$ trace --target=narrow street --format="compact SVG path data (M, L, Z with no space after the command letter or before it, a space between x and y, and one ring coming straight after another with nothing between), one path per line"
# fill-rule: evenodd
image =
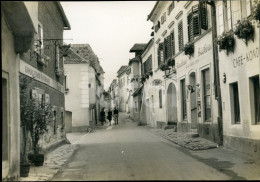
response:
M126 180L186 180L190 179L199 180L209 180L213 179L217 180L232 179L230 177L180 151L178 146L162 138L151 133L143 127L138 126L124 115L121 114L118 125L109 126L105 129L97 130L90 134L82 137L77 142L79 148L71 158L67 164L62 167L52 180L57 181L61 180L65 181L70 180Z

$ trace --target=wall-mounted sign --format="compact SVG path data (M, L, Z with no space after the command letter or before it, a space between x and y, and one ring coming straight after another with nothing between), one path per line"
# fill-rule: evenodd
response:
M64 93L64 86L56 81L52 79L52 78L41 72L35 68L28 64L22 60L20 60L20 73L24 74L30 77L35 79L36 80L46 84L55 89L63 93Z
M241 56L239 56L234 59L233 60L233 66L234 68L242 66L248 62L255 60L259 60L259 48L258 47L254 48L254 49L247 52L245 54L241 54Z

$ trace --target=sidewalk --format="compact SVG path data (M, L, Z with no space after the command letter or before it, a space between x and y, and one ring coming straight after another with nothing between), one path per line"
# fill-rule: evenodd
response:
M61 146L50 152L45 156L45 160L43 166L39 166L37 167L32 164L31 163L30 171L28 177L20 177L18 181L50 181L53 177L58 171L70 158L78 148L77 141L83 136L87 134L86 132L83 132L79 133L67 133L67 138L70 142L72 144L66 144Z
M260 180L260 161L256 161L251 157L245 154L232 150L225 148L205 139L200 137L196 138L187 138L185 134L176 132L172 129L164 130L147 127L147 130L156 135L158 135L182 147L177 147L177 149L206 164L229 176L233 176L231 180Z

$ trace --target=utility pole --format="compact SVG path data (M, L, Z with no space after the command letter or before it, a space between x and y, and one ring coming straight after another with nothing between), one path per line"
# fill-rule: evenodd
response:
M218 126L219 136L220 138L219 145L223 145L223 123L222 104L221 92L220 83L219 64L219 60L217 42L217 33L216 14L216 9L215 2L212 0L209 1L207 1L207 5L208 3L211 7L211 11L212 27L212 35L213 53L214 80L215 98L217 101L218 99Z

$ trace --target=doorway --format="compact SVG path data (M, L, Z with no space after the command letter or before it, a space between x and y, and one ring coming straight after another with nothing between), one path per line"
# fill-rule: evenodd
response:
M172 83L170 83L167 90L167 124L177 124L177 103L176 88L174 84Z
M191 129L197 129L197 106L196 102L197 104L196 97L196 73L194 72L192 72L189 77L190 83L192 89L190 91L190 104L191 108L190 106L191 112Z

